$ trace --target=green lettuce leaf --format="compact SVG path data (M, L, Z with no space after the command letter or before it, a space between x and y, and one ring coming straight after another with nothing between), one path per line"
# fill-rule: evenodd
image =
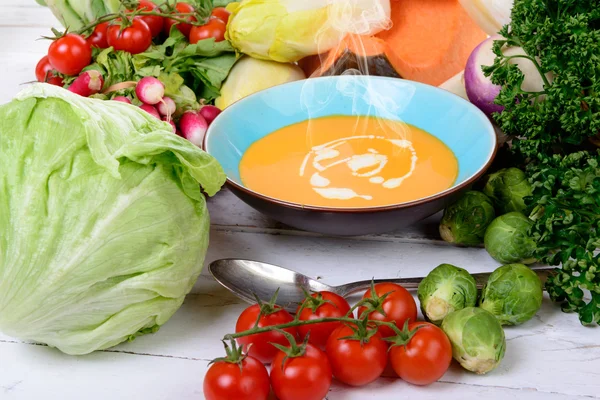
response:
M69 354L83 354L110 347L141 334L155 331L173 315L193 286L202 269L208 243L209 217L201 187L208 195L215 195L225 180L224 172L215 159L185 140L173 134L169 125L128 104L84 98L57 87L45 84L34 84L21 93L12 102L0 107L0 218L0 330L13 337L47 344Z

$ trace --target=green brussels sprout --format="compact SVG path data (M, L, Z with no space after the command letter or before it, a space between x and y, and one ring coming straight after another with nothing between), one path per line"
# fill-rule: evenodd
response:
M444 320L441 327L451 341L454 360L458 361L463 368L478 374L484 374L496 368L504 357L506 345L505 335L501 325L494 315L485 310L475 307L469 307L449 314Z
M524 172L517 168L508 168L502 169L495 173L488 175L483 191L493 202L499 214L503 214L517 211L522 212L526 209L524 197L532 195L532 188Z
M472 307L476 305L477 299L477 287L475 279L464 269L448 264L441 264L430 272L425 279L423 279L418 288L418 296L423 314L434 324L439 325L449 313L468 307Z
M534 239L529 236L529 229L533 226L533 221L518 212L511 212L496 218L487 228L484 238L485 247L491 257L503 264L518 263L529 264L535 262L534 253L536 249L536 243Z
M480 300L480 307L495 315L502 325L516 325L521 324L531 319L539 310L542 304L543 292L542 284L537 274L528 267L522 264L509 264L496 269L490 276L488 281L482 292L482 296Z
M492 202L485 194L477 191L468 191L456 202L445 209L444 214L439 227L439 231L442 239L448 242L464 245L477 245L482 243L486 228L496 216Z

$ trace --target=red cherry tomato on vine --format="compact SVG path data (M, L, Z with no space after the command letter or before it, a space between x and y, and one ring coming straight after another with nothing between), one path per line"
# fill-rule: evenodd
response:
M165 34L169 35L173 25L176 25L179 30L184 36L189 37L193 25L185 23L181 23L170 18L165 20L164 25L164 30ZM190 4L186 3L177 3L175 7L178 12L173 15L177 17L177 14L187 14L194 13L195 9ZM193 22L198 20L194 17L187 16L185 17L181 17Z
M297 357L287 357L286 353L279 351L276 356L272 364L270 377L274 392L279 400L320 400L324 399L330 388L332 380L332 372L329 360L324 352L308 343L305 350L305 354Z
M427 385L437 381L443 376L450 366L452 359L452 351L451 342L443 331L438 327L432 324L425 322L418 322L407 325L410 332L419 327L414 333L407 343L402 345L393 345L390 350L390 362L394 370L400 378L414 385Z
M326 302L314 309L310 306L306 307L300 312L299 321L305 321L324 318L343 317L349 312L351 307L343 297L331 292L324 291L310 296L315 299L321 299ZM331 322L327 323L320 323L312 325L297 326L300 339L304 339L310 331L309 342L310 343L324 350L327 341L332 332L342 324L339 322ZM301 307L297 307L299 312Z
M416 322L417 318L417 308L416 303L412 295L406 289L399 285L391 283L381 283L375 285L375 289L376 295L380 297L388 293L387 297L382 301L381 307L385 315L375 310L369 314L369 319L379 321L392 322L401 329L406 321ZM384 326L380 326L379 331L384 338L395 335L395 333L391 328ZM358 313L359 319L367 309L363 306L358 308ZM364 294L363 299L372 297L371 288Z
M270 343L275 343L285 346L290 344L283 334L275 331L266 332L247 336L238 339L238 343L242 344L249 355L256 358L264 363L270 363L274 358L279 350ZM249 307L240 314L236 324L236 333L252 329L255 325L261 309L259 305L254 305ZM286 311L279 307L275 306L275 312L265 315L261 315L259 320L258 327L263 327L287 323L293 321L293 317ZM297 332L296 327L283 329L295 337Z
M92 33L86 40L92 47L96 47L101 49L105 49L109 47L108 43L107 34L108 29L109 25L109 22L104 22L97 25Z
M49 63L59 72L66 75L78 75L80 71L91 63L92 53L91 46L81 35L73 34L68 34L53 41L48 50Z
M110 26L108 30L108 44L116 50L120 50L135 54L141 53L148 49L152 42L152 38L150 29L146 23L137 17L131 21L131 25L122 29L118 23Z
M52 71L55 69L52 66L49 61L48 56L44 56L38 63L35 70L36 78L39 82L44 82L55 85L59 86L63 86L63 79L54 75Z
M381 375L386 367L388 360L388 345L382 338L379 332L375 332L368 340L363 343L359 340L349 339L343 339L346 337L353 336L354 332L350 327L343 325L335 330L328 339L326 347L326 352L330 361L333 373L337 380L352 386L362 386L374 381Z
M203 386L204 395L206 400L221 400L225 399L248 400L267 400L270 390L270 384L268 372L263 364L255 358L248 356L242 360L240 364L223 361L219 361L211 365L205 376Z
M217 7L212 10L211 15L212 16L217 18L221 20L226 24L227 24L231 13L227 11L225 7Z
M160 16L139 16L148 26L150 29L152 37L158 36L162 31L164 24L164 18ZM149 0L139 0L139 5L137 9L148 12L157 11L157 7L156 4Z
M208 22L201 26L194 26L191 30L189 36L189 40L191 44L195 44L199 41L204 39L213 38L215 39L215 42L219 42L225 39L224 35L226 30L226 24L221 20L217 18L210 18Z

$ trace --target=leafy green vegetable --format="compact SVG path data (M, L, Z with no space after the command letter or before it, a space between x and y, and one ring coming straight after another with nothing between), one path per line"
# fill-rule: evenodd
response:
M453 357L467 370L480 374L484 374L493 370L499 365L505 354L506 342L504 332L496 317L487 311L476 307L469 307L449 314L444 320L441 327L452 343Z
M63 26L71 31L80 29L95 19L110 13L117 12L121 6L121 0L45 0L45 5L47 5Z
M502 87L496 103L505 107L504 111L494 116L504 132L513 137L511 151L512 161L522 165L534 188L532 196L525 199L528 214L535 221L530 233L536 244L535 257L544 262L562 267L547 282L547 288L553 300L561 302L564 311L577 311L582 324L600 323L600 288L599 261L596 251L600 244L600 199L598 195L599 155L589 150L592 144L599 145L600 119L600 10L596 1L580 0L515 0L510 23L499 32L506 39L495 41L494 50L497 56L493 65L484 69L485 74L491 76L492 82ZM542 92L528 93L522 88L523 74L501 51L504 46L519 46L526 52L525 57L536 64L545 84Z
M537 241L536 257L549 264L562 266L547 282L546 287L552 299L562 303L563 311L577 311L582 324L600 323L600 257L595 251L600 245L600 155L596 153L578 152L564 157L556 155L539 164L530 164L528 170L534 187L533 196L526 200L534 222L530 235Z
M529 264L535 261L534 254L536 250L536 242L530 235L529 231L533 224L533 222L522 214L518 212L511 212L496 218L487 228L484 238L485 247L491 257L502 264L517 263L522 263Z
M515 211L522 212L526 209L524 198L531 195L532 188L524 172L517 168L512 167L500 170L492 174L488 175L483 191L493 202L496 209L500 214L504 214Z
M600 50L600 8L596 1L582 0L515 0L510 23L499 32L506 39L495 41L494 52L497 56L493 65L484 69L485 75L491 75L492 83L503 86L495 102L505 108L503 112L494 116L504 133L515 136L513 144L524 156L536 159L550 154L559 148L563 152L569 152L572 146L581 144L590 137L600 133L600 74L599 70ZM542 92L527 92L521 88L524 77L517 65L509 63L509 58L502 53L503 46L515 46L522 47L528 59L536 63L546 85ZM551 82L545 77L545 73L552 73L554 77Z
M449 313L468 307L475 306L477 301L477 288L475 279L464 269L448 264L441 264L430 272L424 280L419 284L418 291L418 296L423 314L433 323L439 325Z
M483 193L476 191L468 191L456 202L445 209L439 228L442 239L448 242L464 245L478 245L482 243L485 232L488 226L496 216L494 208L490 199Z
M487 283L482 291L482 295L480 301L480 307L488 311L497 317L501 325L519 325L531 319L539 310L541 306L543 297L543 286L537 274L523 264L508 264L497 269L491 274Z
M169 74L178 74L183 77L188 86L201 97L209 102L219 96L222 83L227 77L231 69L237 60L237 56L234 50L227 41L216 42L212 39L203 40L195 44L190 44L182 33L176 29L172 29L170 37L162 44L153 46L147 51L133 57L134 68L143 76L151 75L156 76L155 66L159 66L162 73Z
M113 346L137 335L154 331L168 320L180 306L201 272L208 243L209 217L201 187L209 195L214 195L225 181L225 174L215 159L184 139L173 134L170 126L138 108L124 103L83 98L57 86L36 83L18 95L16 99L0 108L0 293L0 330L11 336L47 344L69 354L83 354Z

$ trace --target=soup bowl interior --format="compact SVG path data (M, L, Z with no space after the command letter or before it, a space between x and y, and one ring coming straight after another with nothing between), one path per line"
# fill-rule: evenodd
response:
M369 216L381 211L405 209L433 202L419 218L423 218L442 209L447 201L438 201L467 189L473 181L483 174L492 161L496 148L496 137L493 127L487 117L468 101L441 89L427 85L395 78L356 76L349 75L309 79L277 86L254 94L241 100L224 110L212 124L205 137L204 149L219 161L227 174L229 187L243 200L258 210L293 226L319 232L335 233L335 227L329 228L320 225L335 223L335 214L364 214L358 226L367 226ZM244 154L252 144L283 127L310 119L335 115L356 116L371 116L408 123L426 131L439 139L449 147L458 160L458 176L453 186L446 190L427 197L390 206L361 208L334 208L309 206L287 202L258 193L244 186L240 174L240 162ZM369 232L389 230L415 222L407 214L393 226L382 228L372 227ZM316 220L307 226L297 222L296 218ZM312 211L320 214L309 215Z

